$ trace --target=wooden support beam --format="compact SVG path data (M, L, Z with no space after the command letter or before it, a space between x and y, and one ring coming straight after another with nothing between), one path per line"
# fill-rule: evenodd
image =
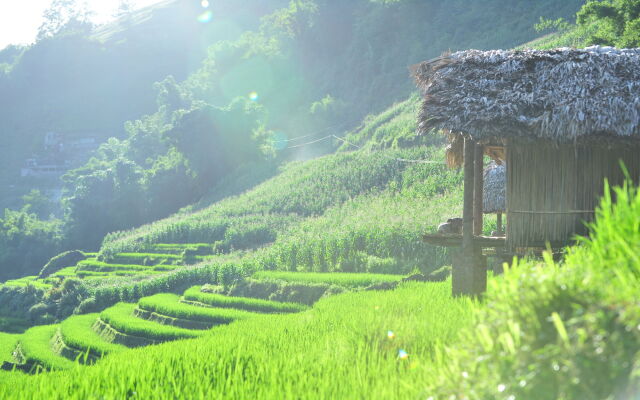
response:
M452 274L452 292L454 296L480 296L486 289L486 258L482 257L481 248L474 243L474 192L475 158L476 148L475 144L471 139L465 138L464 145L464 194L463 217L462 248L458 251L453 251L452 258L453 269Z
M473 229L473 233L477 236L482 235L483 231L483 215L484 211L483 204L483 195L484 161L484 152L483 145L479 144L475 144L474 153L474 207L473 218L474 222Z
M463 214L463 252L467 255L472 255L474 246L473 246L474 194L474 175L475 167L474 163L475 151L475 144L470 138L464 138L464 191Z
M497 213L497 218L496 229L498 233L503 233L503 232L502 213L500 212Z

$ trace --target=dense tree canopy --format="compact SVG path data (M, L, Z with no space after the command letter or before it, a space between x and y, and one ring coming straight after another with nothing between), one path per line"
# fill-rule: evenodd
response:
M577 23L582 26L595 23L597 24L597 29L588 40L593 44L608 45L620 47L636 47L640 46L640 0L592 0L585 4L577 15Z

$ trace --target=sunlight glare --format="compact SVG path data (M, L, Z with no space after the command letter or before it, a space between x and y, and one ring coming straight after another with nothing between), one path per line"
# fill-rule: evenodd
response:
M198 22L203 23L208 23L212 21L213 15L212 11L208 10L210 11L206 11L198 16L197 18Z
M204 8L208 8L210 4L208 0L202 0L201 5Z
M249 93L249 99L254 102L255 102L259 100L259 96L257 92L253 91L254 92Z

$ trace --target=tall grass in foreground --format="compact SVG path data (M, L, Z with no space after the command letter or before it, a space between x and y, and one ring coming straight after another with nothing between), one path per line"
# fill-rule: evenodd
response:
M468 333L466 345L450 352L451 362L437 383L438 392L442 397L461 399L513 398L526 399L636 399L640 392L640 311L638 304L640 289L640 192L632 187L615 188L616 204L608 193L596 213L596 221L591 227L591 239L582 239L582 245L570 249L563 265L556 265L549 256L544 262L523 261L509 269L503 278L491 281L486 305L475 317L474 330Z
M432 381L438 369L446 366L435 350L446 343L455 343L460 330L469 323L473 306L471 300L450 298L450 284L406 284L394 292L350 293L321 300L312 310L301 314L263 315L216 329L199 339L138 349L110 356L96 366L63 374L50 374L32 377L16 376L0 384L0 398L86 399L91 398L125 398L135 392L139 398L230 398L281 399L372 398L426 398L425 385Z

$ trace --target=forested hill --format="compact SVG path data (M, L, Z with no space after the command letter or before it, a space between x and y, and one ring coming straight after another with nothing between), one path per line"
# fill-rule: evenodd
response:
M407 66L450 49L473 48L507 48L534 39L533 25L540 16L552 18L573 16L583 0L556 1L494 0L480 2L425 0L352 0L346 1L296 0L287 8L287 0L241 1L224 0L212 2L210 22L205 16L198 0L164 0L157 5L122 17L118 22L102 27L71 30L43 40L26 49L9 47L0 53L0 129L4 145L0 147L1 175L15 176L24 160L39 149L46 131L57 131L73 137L92 135L103 141L109 137L126 137L123 123L156 110L156 93L152 84L172 74L179 82L200 67L209 47L209 59L205 61L206 76L199 78L209 84L215 82L223 86L207 93L207 101L219 106L226 106L232 98L256 91L273 111L271 123L291 130L308 129L307 112L312 104L330 95L340 107L329 119L355 124L366 114L382 110L395 101L406 98L412 88L407 72ZM265 17L274 24L260 29L259 17ZM233 50L220 44L226 40L234 41ZM251 43L238 39L244 33ZM294 119L288 111L297 108ZM283 88L283 78L291 83Z
M450 50L473 48L510 48L536 38L534 26L541 18L572 20L583 0L487 0L482 2L426 0L260 0L207 2L179 0L162 2L150 8L122 15L116 23L98 28L72 22L27 48L9 47L0 53L0 134L0 208L11 207L0 221L0 243L11 243L0 257L0 268L31 273L59 250L72 248L97 249L106 233L130 228L162 218L199 199L240 167L268 172L283 161L308 158L334 151L338 144L325 139L313 146L291 146L333 134L340 135L357 127L367 115L377 114L397 101L406 100L414 90L407 66ZM85 164L76 165L59 180L20 178L20 167L33 155L45 161L50 154L42 148L46 132L57 132L67 140L95 137L102 146L93 153L67 151L65 157L91 159ZM50 199L31 189L61 189L61 198ZM35 249L25 256L24 249Z

